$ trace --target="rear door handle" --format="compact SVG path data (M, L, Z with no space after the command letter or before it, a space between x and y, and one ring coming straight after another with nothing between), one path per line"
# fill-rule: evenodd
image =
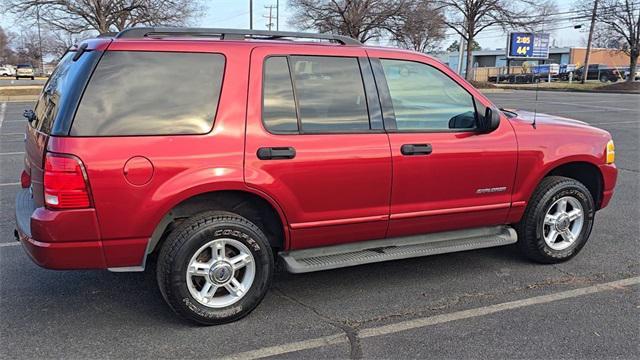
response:
M404 155L428 155L432 153L432 148L431 144L405 144L401 146L401 153Z
M258 149L257 153L257 157L261 160L278 160L291 159L295 158L296 153L295 148L291 147L263 147Z

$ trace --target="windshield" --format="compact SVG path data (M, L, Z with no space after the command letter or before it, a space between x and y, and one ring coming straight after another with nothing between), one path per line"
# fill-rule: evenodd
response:
M16 68L21 68L19 69L26 68L32 68L32 66L27 64L21 64L16 66L18 67Z

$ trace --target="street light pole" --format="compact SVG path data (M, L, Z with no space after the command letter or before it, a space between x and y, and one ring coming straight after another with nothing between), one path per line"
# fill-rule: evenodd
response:
M39 7L39 3L36 7L37 25L38 32L39 50L40 62L40 66L42 73L43 75L44 73L44 62L42 48L41 29L40 24Z
M279 0L277 0L276 3L276 31L279 31Z
M582 75L581 84L584 84L588 77L589 63L589 59L594 29L596 17L598 4L598 0L594 0L594 5L592 13L591 21L586 51Z
M252 31L253 27L253 0L249 0L249 12L250 28Z

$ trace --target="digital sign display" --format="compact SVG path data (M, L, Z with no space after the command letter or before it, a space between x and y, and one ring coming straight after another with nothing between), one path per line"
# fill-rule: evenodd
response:
M538 59L547 59L549 55L549 34L537 33L513 32L509 34L507 50L507 57L510 58Z

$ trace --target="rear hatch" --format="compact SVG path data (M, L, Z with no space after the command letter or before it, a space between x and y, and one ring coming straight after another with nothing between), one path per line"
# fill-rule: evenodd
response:
M45 85L35 106L33 115L28 121L25 139L25 171L31 180L31 189L36 207L42 207L44 203L43 174L44 158L47 150L47 146L50 136L68 136L71 123L84 89L92 71L110 42L107 38L83 43L80 47L71 48L60 60L58 65Z

